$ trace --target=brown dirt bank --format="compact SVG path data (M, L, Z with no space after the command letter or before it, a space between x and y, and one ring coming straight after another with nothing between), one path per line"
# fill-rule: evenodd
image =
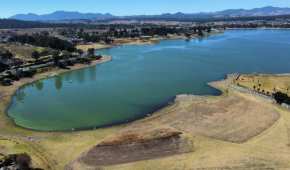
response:
M193 150L192 142L182 135L182 133L178 131L170 129L154 129L156 130L146 131L141 134L137 132L125 132L112 138L107 139L91 149L87 153L83 154L80 158L68 167L66 169L72 169L79 164L91 167L112 165L138 161L143 160L159 158L168 156L190 152Z

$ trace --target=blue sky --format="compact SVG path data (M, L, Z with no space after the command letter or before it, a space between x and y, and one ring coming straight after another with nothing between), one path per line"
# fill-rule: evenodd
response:
M117 15L147 14L155 14L181 12L189 13L215 11L232 8L236 9L239 8L244 8L248 9L251 8L267 6L290 7L290 0L2 0L0 7L0 17L3 18L11 16L15 14L24 13L32 13L43 14L52 12L58 10L74 11L87 12L97 12L106 13L108 12Z

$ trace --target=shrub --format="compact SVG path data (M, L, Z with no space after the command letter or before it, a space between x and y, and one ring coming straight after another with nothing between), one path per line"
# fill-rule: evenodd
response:
M275 99L278 104L287 103L285 104L290 104L290 97L286 94L281 92L277 92L273 94L274 99Z

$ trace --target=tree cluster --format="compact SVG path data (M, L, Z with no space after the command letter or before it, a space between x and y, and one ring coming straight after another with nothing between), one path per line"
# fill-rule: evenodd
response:
M277 103L280 104L285 103L286 104L290 104L290 97L286 94L281 92L277 92L273 94L273 96Z
M10 38L10 41L13 42L19 42L25 44L29 44L42 47L47 47L58 50L62 50L71 51L69 52L75 51L75 48L73 44L67 41L60 39L59 38L50 36L46 34L35 34L31 35L16 35Z
M29 155L25 154L12 154L14 155L9 155L3 158L5 159L1 160L0 161L0 169L8 170L9 169L27 170L42 170L38 168L35 168L31 167L31 159Z

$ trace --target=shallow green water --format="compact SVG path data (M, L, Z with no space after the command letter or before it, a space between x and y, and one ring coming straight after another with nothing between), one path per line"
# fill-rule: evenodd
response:
M13 118L18 125L31 129L48 131L93 128L122 123L140 118L167 104L176 94L188 93L202 95L218 95L219 91L209 87L205 83L223 78L228 73L238 72L243 73L277 73L290 72L290 31L284 30L238 30L234 31L228 31L224 34L211 37L207 39L187 41L179 40L168 40L156 45L124 46L99 51L98 53L112 55L114 61L93 67L68 73L34 83L18 90L8 111L9 116Z

